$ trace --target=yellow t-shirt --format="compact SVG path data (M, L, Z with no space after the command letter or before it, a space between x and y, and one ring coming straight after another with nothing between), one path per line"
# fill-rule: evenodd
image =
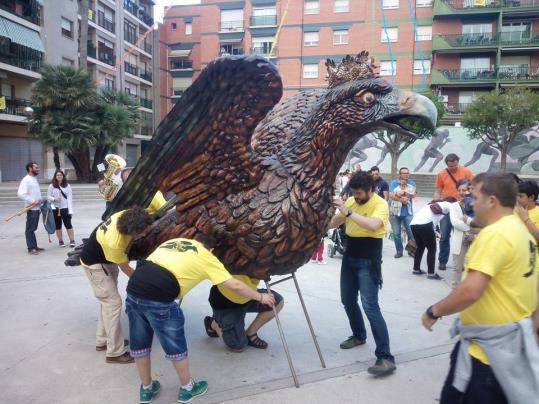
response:
M166 204L166 200L163 195L161 191L157 191L157 192L154 196L149 205L146 209L147 212L151 215L155 214L160 208Z
M217 285L217 287L221 293L225 297L232 302L238 304L243 304L247 303L250 299L239 295L235 293L229 289L221 285ZM257 290L258 285L260 281L258 279L252 278L246 275L232 275L232 277L243 282L250 288L253 290Z
M470 269L479 271L492 277L480 299L460 313L460 317L463 324L501 324L518 321L531 315L537 306L537 292L536 243L520 219L514 215L508 215L481 230L479 234L472 244L465 258L465 272L462 279L465 279ZM478 344L471 342L469 349L469 354L484 363L489 364L488 359Z
M96 239L102 248L106 259L111 262L118 264L130 261L129 260L126 253L126 250L132 238L132 236L121 234L117 229L117 224L118 220L125 211L121 211L114 214L99 226L96 232Z
M528 214L530 219L535 226L539 228L539 207L537 206L536 206L532 209L528 210Z
M177 279L180 286L180 293L179 298L183 298L190 290L203 280L208 279L216 286L232 277L221 262L207 249L200 243L194 240L179 238L175 238L167 241L160 245L153 253L148 256L148 260L170 271Z
M388 222L389 214L389 210L387 202L377 194L373 193L371 198L363 205L356 203L354 197L348 198L345 203L346 207L351 209L355 213L369 217L373 217L380 218L384 225L375 231L371 231L360 226L348 217L345 222L346 230L346 234L351 237L361 237L384 238ZM343 214L339 212L340 216L345 216Z

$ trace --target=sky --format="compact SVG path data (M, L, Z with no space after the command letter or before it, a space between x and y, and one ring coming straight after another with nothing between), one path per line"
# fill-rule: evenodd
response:
M162 22L163 12L164 7L166 6L175 5L198 4L200 3L200 0L155 0L156 5L154 7L154 15L156 20L160 22Z

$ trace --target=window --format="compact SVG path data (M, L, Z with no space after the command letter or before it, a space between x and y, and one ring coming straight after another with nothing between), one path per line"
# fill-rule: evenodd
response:
M381 32L381 41L382 43L393 42L397 42L398 38L398 28L388 28L386 29L382 29Z
M318 64L304 64L303 69L303 78L318 78Z
M304 35L304 46L318 46L319 44L319 32L305 32Z
M269 54L270 51L272 47L274 39L274 37L253 37L252 40L252 47L253 45L252 53L256 54L265 55Z
M103 87L108 90L113 90L114 88L114 78L108 77L103 81Z
M114 12L111 8L106 7L99 2L97 7L98 25L113 33L115 33Z
M527 40L532 38L531 29L531 23L527 22L515 22L513 23L504 23L502 27L502 32L501 36L504 41L520 42L522 40Z
M243 9L235 9L233 10L221 10L221 22L220 31L232 32L243 31Z
M221 44L220 56L237 55L243 55L244 51L242 46L238 44Z
M426 60L422 59L423 60L414 60L414 67L413 74L415 75L430 74L430 60Z
M396 74L396 70L397 64L396 66L396 61L393 62L389 61L380 61L380 76L393 76Z
M277 25L277 19L276 10L275 6L271 7L263 7L253 8L252 13L250 24L252 26L273 26Z
M470 35L479 34L488 34L492 33L492 24L490 23L483 23L479 24L463 24L462 27L462 34Z
M137 40L137 29L135 25L126 20L124 22L124 39L128 42L132 44L135 44Z
M192 35L192 23L185 23L185 35Z
M416 41L430 41L432 38L432 26L418 26L417 28L416 37Z
M128 81L125 81L124 88L125 93L126 93L134 97L138 96L137 95L137 85Z
M171 28L172 30L176 30L177 28L177 23L173 22L172 24L171 22Z
M338 13L347 12L349 11L349 0L334 0L334 5L333 9L334 13Z
M339 45L348 44L348 37L349 33L348 30L336 30L334 31L333 32L333 44L335 45Z
M416 0L416 6L419 7L431 7L433 3L433 0Z
M395 9L399 8L399 0L382 0L382 4L384 9Z
M306 0L304 4L304 14L319 14L319 1L317 0L316 1L312 0Z
M61 19L61 29L62 35L69 38L73 38L73 22L63 17Z
M62 57L62 65L73 66L74 66L74 60L68 58Z

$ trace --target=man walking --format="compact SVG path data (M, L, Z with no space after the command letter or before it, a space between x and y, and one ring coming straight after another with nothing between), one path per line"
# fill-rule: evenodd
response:
M347 244L342 263L340 284L341 290L341 299L350 323L353 335L340 345L341 349L346 349L365 344L367 336L362 314L358 304L358 293L360 293L363 308L369 321L376 345L375 354L377 358L375 365L368 368L368 372L377 376L392 373L396 368L394 358L390 351L389 334L378 303L378 291L382 283L381 268L383 239L385 235L389 215L388 206L385 200L374 193L374 181L371 175L365 172L359 172L354 174L350 181L352 196L344 202L339 198L334 198L334 205L339 211L332 221L330 227L334 228L346 223Z
M37 240L35 234L39 223L40 207L42 200L41 192L37 178L39 174L39 167L37 163L31 161L26 166L27 175L21 180L17 193L18 197L24 201L31 209L27 211L25 234L26 241L29 254L36 255L44 249L37 246Z
M459 157L455 154L451 153L446 156L445 161L447 167L439 172L436 178L435 187L434 200L445 200L450 197L455 198L455 200L459 200L459 194L457 190L458 181L465 179L471 181L473 177L472 173L470 169L459 165ZM445 270L450 254L450 239L452 227L449 215L447 215L440 221L440 246L438 258L439 264L439 270Z
M463 281L449 296L428 308L422 317L422 325L430 331L440 317L456 313L461 313L453 329L461 335L451 355L450 370L441 394L441 404L464 403L529 403L539 396L539 353L536 340L539 323L537 292L536 243L522 222L513 212L517 195L517 185L510 175L482 173L472 181L474 200L474 221L482 230L471 245L466 257Z

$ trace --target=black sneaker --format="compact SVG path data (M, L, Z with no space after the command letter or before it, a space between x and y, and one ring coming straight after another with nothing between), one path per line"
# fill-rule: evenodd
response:
M399 258L403 257L403 254L401 253L396 253L394 256L394 258L398 259Z
M417 275L421 275L425 274L425 271L423 271L419 269L420 270L413 270L412 274Z
M395 371L396 367L395 363L387 359L380 359L380 358L376 360L375 365L372 366L367 369L368 373L369 373L375 376L382 376L387 375Z
M441 270L446 270L446 264L444 264L440 263L438 269Z
M343 349L349 349L354 347L357 346L365 344L366 342L365 340L361 340L358 338L354 336L350 336L344 341L340 344L340 348Z
M440 276L436 273L434 274L429 274L427 277L428 279L433 280L443 280L444 278Z

